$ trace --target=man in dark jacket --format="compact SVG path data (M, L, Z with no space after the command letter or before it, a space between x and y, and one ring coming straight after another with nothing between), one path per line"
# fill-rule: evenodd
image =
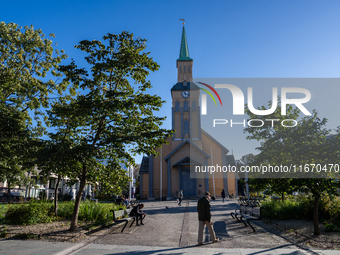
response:
M211 237L212 243L219 241L219 240L220 239L216 238L215 233L213 229L213 223L211 220L211 208L209 200L210 198L210 193L206 192L204 197L198 200L197 209L199 221L198 240L198 245L202 245L203 235L204 226L207 225Z
M136 217L136 226L144 225L142 221L144 217L142 217L146 215L147 214L143 212L144 204L139 204L136 206L134 206L130 213L131 218L132 217ZM138 220L140 219L140 224L138 224Z
M226 198L225 190L223 189L221 193L221 195L224 203L225 196Z

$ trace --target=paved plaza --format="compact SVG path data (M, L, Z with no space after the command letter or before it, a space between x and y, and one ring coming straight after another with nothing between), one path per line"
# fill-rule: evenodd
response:
M230 213L238 207L235 200L228 200L224 203L221 201L212 201L212 218L214 222L214 227L217 237L220 238L220 242L212 244L210 240L210 236L206 228L204 235L204 242L202 246L197 246L198 219L196 210L197 200L184 200L182 206L177 206L176 201L144 201L145 207L144 211L148 214L145 220L145 225L137 227L135 225L131 228L127 227L123 233L120 232L121 228L108 230L104 235L98 236L89 243L65 243L30 241L4 240L0 240L0 254L55 254L59 255L74 254L127 254L131 255L146 254L237 254L292 254L296 255L305 254L340 254L340 251L320 251L302 250L279 236L255 224L256 233L230 217Z

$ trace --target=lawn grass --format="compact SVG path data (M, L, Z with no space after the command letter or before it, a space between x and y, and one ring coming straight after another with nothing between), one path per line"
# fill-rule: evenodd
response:
M0 218L5 216L6 213L8 209L8 204L0 204Z

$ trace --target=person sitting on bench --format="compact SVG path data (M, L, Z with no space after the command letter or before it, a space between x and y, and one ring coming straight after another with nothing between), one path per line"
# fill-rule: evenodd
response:
M143 216L147 214L145 213L143 213L144 204L139 204L136 206L134 206L130 213L131 218L132 217L136 217L136 226L144 225L142 221L143 220ZM138 224L138 219L140 219L140 224Z

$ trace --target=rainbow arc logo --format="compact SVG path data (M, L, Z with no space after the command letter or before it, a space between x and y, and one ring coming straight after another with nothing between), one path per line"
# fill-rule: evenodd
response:
M214 93L217 97L218 98L221 105L222 107L222 102L220 97L219 95L213 87L205 83L199 82L198 83L200 84L207 87L208 88L212 91L214 92ZM216 105L217 105L216 101L212 93L208 90L204 88L199 87L199 88L207 93L213 100L215 104Z

